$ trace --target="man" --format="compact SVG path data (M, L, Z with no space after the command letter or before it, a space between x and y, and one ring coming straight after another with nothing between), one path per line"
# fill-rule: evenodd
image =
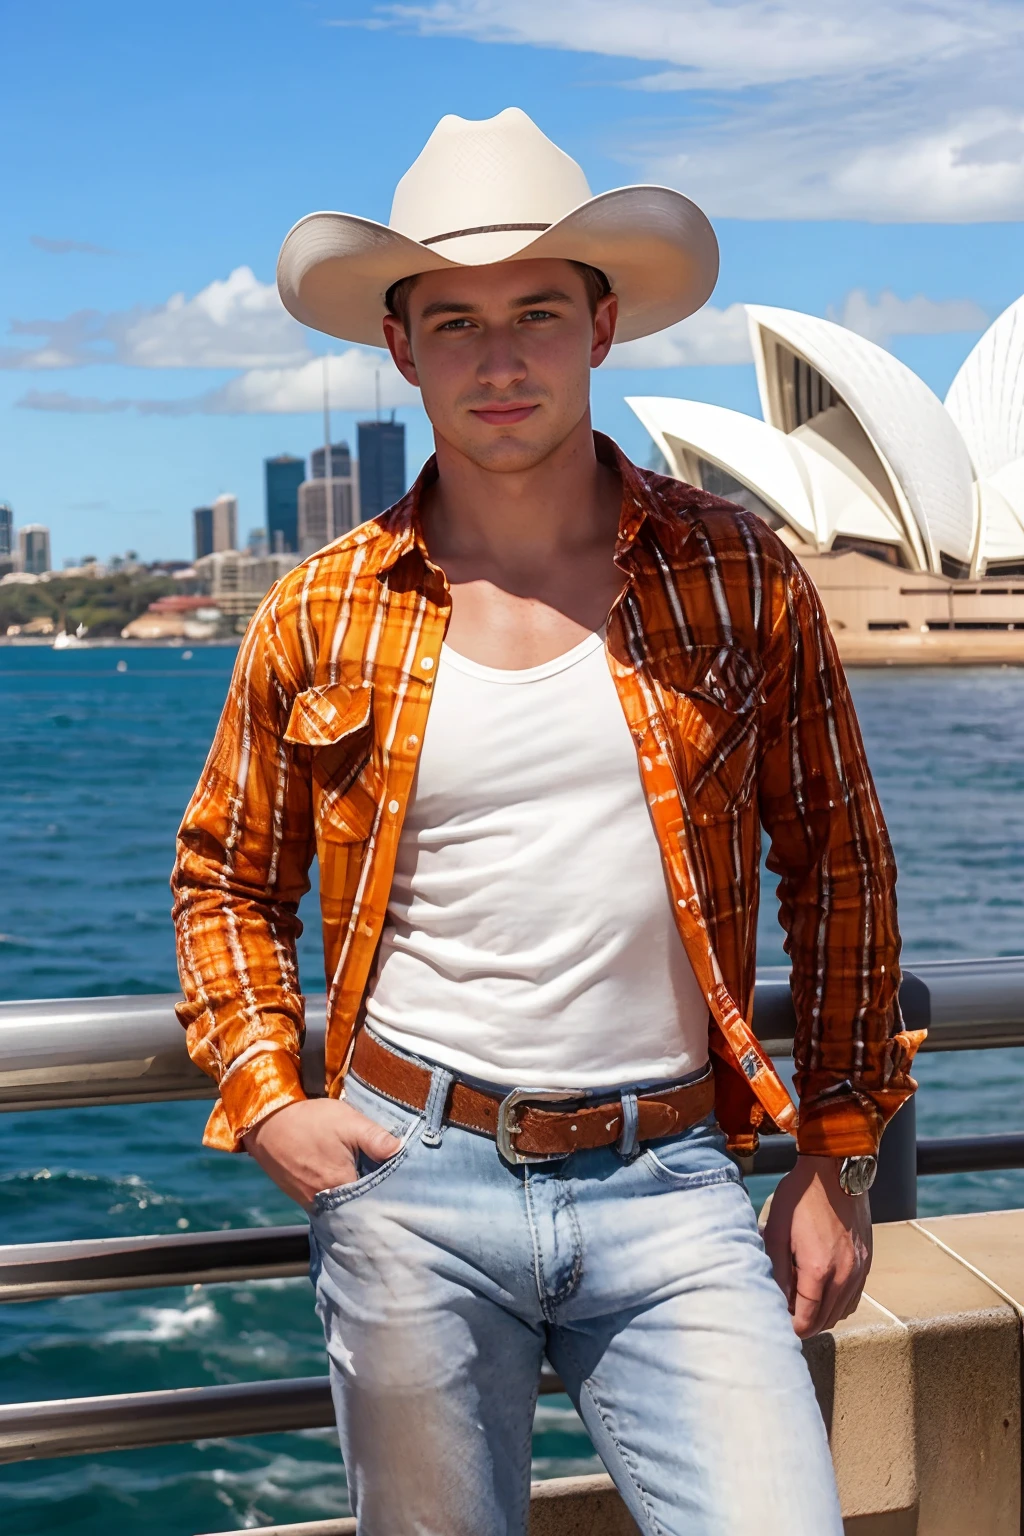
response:
M278 270L283 301L301 321L356 342L386 342L433 424L437 452L403 502L312 557L276 586L248 628L213 751L182 827L173 886L189 1050L221 1088L206 1143L249 1153L310 1214L313 1266L351 1495L362 1536L494 1536L526 1532L532 1420L542 1356L555 1364L641 1532L834 1536L842 1529L824 1431L798 1343L856 1306L871 1255L867 1190L882 1125L915 1088L907 1070L917 1042L900 1028L893 860L841 669L812 586L791 554L756 515L632 465L590 426L588 383L614 339L644 335L694 312L714 287L718 249L704 216L678 192L639 186L592 199L580 169L512 108L481 124L446 117L398 188L389 228L343 214L310 215L287 236ZM761 822L768 829L792 963L800 1114L750 1031ZM304 1017L295 964L296 910L318 857L328 986L325 1098L306 1098L299 1066ZM730 1150L750 1155L761 1131L796 1128L801 1157L776 1194L763 1246Z

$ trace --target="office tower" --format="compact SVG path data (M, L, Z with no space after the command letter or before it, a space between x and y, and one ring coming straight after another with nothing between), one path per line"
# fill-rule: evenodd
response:
M351 475L351 454L347 442L332 443L331 459L332 463L332 478L340 480L348 479ZM325 478L325 449L321 447L314 450L311 456L310 480L317 480Z
M249 534L246 551L249 556L256 558L264 558L269 552L267 530L262 526L251 530Z
M360 492L360 514L362 521L376 516L399 500L406 490L405 439L405 425L392 420L387 422L367 421L357 423L357 434Z
M47 527L37 524L29 524L18 529L19 563L22 572L37 575L51 570L50 551L50 533Z
M298 551L298 489L305 477L305 465L303 460L287 454L282 454L265 461L266 517L268 543L271 551L277 553Z
M324 478L311 479L300 485L298 495L298 528L299 552L304 558L322 548L353 528L359 522L358 466L352 462L349 475L345 479L333 478L331 484L332 516L327 516L326 482Z
M13 511L10 505L6 503L0 503L0 560L8 559L12 556L14 547L13 528Z
M213 511L211 507L200 507L193 510L194 528L194 558L197 560L213 553Z
M215 499L212 508L212 524L213 552L237 549L237 497L227 494L222 494Z

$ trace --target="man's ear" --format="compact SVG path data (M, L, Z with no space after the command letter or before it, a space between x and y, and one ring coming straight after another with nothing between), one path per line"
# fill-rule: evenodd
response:
M609 293L598 300L595 310L593 329L593 340L591 352L591 368L597 368L604 361L614 340L618 311L617 295Z
M382 323L386 343L397 368L404 378L415 387L419 387L419 382L410 344L405 327L397 316L386 314Z

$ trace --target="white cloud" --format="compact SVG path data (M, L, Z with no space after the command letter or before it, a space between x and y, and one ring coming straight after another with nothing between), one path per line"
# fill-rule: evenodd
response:
M1003 110L951 111L945 122L932 126L908 120L904 102L890 111L867 106L829 120L826 92L815 92L802 103L796 100L735 113L724 123L687 132L685 149L678 148L667 131L629 145L628 158L646 176L678 186L717 217L959 222L1024 218L1024 112Z
M648 134L606 130L603 145L641 177L676 184L718 217L960 221L1024 218L1024 125L1020 82L1024 75L1024 6L1017 0L972 4L957 0L733 0L560 0L517 0L423 0L417 4L372 5L366 24L503 43L562 49L663 66L619 81L621 86L662 94L703 92L704 102L696 115L684 104L676 124L663 115Z
M842 77L985 51L1024 38L1024 15L1012 0L971 6L960 0L863 0L852 6L845 0L636 0L628 6L617 0L516 0L430 0L420 4L373 5L371 20L411 28L423 34L462 36L483 42L525 44L678 66L672 87L733 90L746 86L823 77ZM637 83L649 85L665 78L655 75Z
M655 369L669 367L749 363L752 358L745 307L736 303L723 309L707 306L691 317L659 333L613 346L604 367L624 369L643 368Z
M971 299L933 300L921 295L904 300L887 290L882 292L876 301L872 301L864 290L856 289L850 292L841 306L830 309L827 317L883 346L893 336L917 334L942 334L958 332L980 332L988 326L989 318L985 311Z
M323 371L321 358L314 358L298 366L252 369L205 396L203 409L211 413L235 414L312 412L321 409ZM352 347L329 360L329 390L332 409L352 411L368 409L374 405L378 378L381 405L387 408L418 403L420 394L401 377L388 354Z
M318 357L297 365L247 370L218 388L185 399L108 399L76 395L63 391L30 391L17 402L22 408L76 414L105 414L134 410L141 414L173 416L194 415L301 414L321 411L322 404L323 360ZM354 411L371 410L376 403L379 374L379 403L386 408L419 403L419 392L404 381L387 354L354 347L328 359L330 407L334 410Z
M22 370L48 370L103 363L150 368L250 368L301 363L312 355L302 329L283 307L274 284L262 284L247 266L236 268L226 279L213 281L191 298L180 292L158 306L106 313L83 310L62 320L13 321L12 335L44 338L36 347L11 347L0 350L0 366Z

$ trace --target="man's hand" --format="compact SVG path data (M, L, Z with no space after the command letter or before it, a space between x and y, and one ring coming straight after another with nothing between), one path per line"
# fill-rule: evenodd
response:
M360 1150L375 1161L382 1162L398 1153L401 1142L361 1112L343 1102L330 1099L312 1099L293 1102L264 1118L243 1139L246 1150L286 1195L308 1210L318 1192L356 1181L357 1157Z
M777 1282L788 1300L796 1334L803 1339L829 1328L855 1310L867 1278L872 1255L872 1232L868 1195L848 1196L839 1185L837 1159L800 1155L795 1169L784 1177L775 1191L763 1237Z

